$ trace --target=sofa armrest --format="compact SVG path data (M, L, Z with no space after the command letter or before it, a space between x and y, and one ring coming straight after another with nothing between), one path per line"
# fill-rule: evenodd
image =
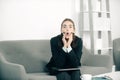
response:
M1 64L0 67L1 71L0 69L0 77L4 80L27 80L26 72L24 66L21 66L23 65L13 63L6 61L6 59L2 56L3 59L1 59L0 64Z
M101 67L105 67L110 68L112 69L113 61L111 55L94 55L90 54L84 62L84 64L82 65L89 66Z

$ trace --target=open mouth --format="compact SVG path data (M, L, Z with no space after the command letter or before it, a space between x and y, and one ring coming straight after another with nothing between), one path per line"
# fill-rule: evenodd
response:
M66 33L66 35L69 35L71 33Z
M72 34L72 32L63 32L63 34L68 35Z

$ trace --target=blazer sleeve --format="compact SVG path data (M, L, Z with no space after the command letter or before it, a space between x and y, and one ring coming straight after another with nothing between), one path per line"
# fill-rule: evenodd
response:
M71 48L73 49L67 54L67 58L71 67L76 67L81 66L80 60L82 55L82 51L83 43L81 38L78 38L77 42L77 46L75 48Z
M65 57L66 57L65 53L62 48L58 46L58 40L56 38L52 38L50 41L51 46L52 58L53 63L51 64L55 65L53 66L59 68L63 68L65 63Z

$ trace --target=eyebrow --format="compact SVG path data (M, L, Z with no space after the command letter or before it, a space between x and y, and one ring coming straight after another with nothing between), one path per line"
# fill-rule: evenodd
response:
M63 25L61 26L68 26L65 24ZM70 26L74 26L72 25L67 25Z

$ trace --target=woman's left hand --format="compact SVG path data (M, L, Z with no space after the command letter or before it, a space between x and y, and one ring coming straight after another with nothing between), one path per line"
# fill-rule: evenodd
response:
M68 43L68 46L69 48L73 40L73 33L71 33L69 37L68 41L67 45Z

